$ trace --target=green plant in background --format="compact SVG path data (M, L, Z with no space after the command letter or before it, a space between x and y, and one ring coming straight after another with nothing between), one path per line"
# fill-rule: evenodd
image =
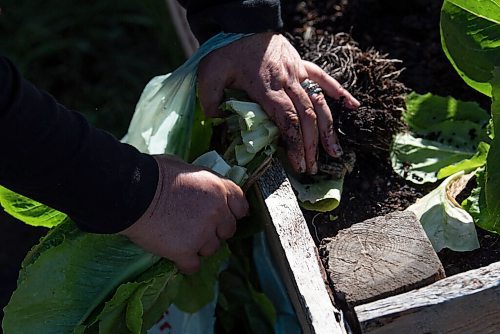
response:
M39 87L54 95L63 104L82 113L97 126L107 130L120 138L125 133L140 93L149 79L158 73L167 73L181 64L185 58L168 14L164 0L134 1L130 0L90 1L77 0L73 1L55 0L41 1L17 0L7 0L1 2L0 29L0 52L13 60L25 77Z
M500 167L500 136L494 136L500 127L500 2L496 0L445 0L442 7L440 25L442 46L446 55L464 81L473 88L492 98L491 117L475 103L458 101L449 97L412 94L407 98L407 108L404 118L410 129L416 135L402 134L396 136L392 149L392 164L397 173L416 183L432 182L445 177L450 176L441 187L443 195L427 196L417 203L421 223L431 231L442 231L438 233L430 233L429 237L438 248L447 247L462 250L474 250L474 236L470 237L469 247L459 249L467 244L460 243L461 230L471 230L465 225L457 229L456 218L461 215L464 225L473 219L478 226L493 233L500 234ZM457 202L448 199L449 183L454 179L460 179L460 172L475 172L477 186L462 204L468 215L458 213L457 208L462 209ZM449 232L445 238L452 239L447 241L433 239L438 234L442 237L444 228L436 227L440 224L447 227ZM449 208L444 211L436 209L436 207Z

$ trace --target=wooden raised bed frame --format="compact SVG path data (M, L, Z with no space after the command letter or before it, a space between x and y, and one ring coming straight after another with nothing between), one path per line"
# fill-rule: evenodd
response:
M351 329L365 333L500 333L500 261L486 267L445 278L422 288L363 304L354 307L354 317L358 319ZM263 217L266 221L266 233L274 256L301 324L304 333L346 333L345 325L341 313L333 300L331 290L327 287L325 271L318 255L318 251L313 241L290 184L279 161L273 161L272 165L260 179L257 184L258 192L267 212Z

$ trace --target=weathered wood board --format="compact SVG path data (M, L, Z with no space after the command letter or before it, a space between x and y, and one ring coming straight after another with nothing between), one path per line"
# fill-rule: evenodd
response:
M480 334L493 333L500 333L500 261L485 267L452 276L420 289L355 307L355 311L363 333L377 334L388 333L403 333L407 334L418 333L476 333Z
M336 297L347 304L348 308L407 291L430 284L445 277L444 270L441 263L416 216L411 212L393 212L387 215L366 220L341 231L320 248L328 257L326 269L334 288Z
M284 280L304 333L322 333L329 334L346 333L338 309L333 305L324 270L321 264L318 251L313 241L290 184L280 163L275 159L271 166L260 178L257 183L260 197L267 207L266 231L270 243L270 247L277 261L281 275Z
M441 263L416 216L410 211L391 213L387 215L366 220L341 231L334 237L330 239L320 248L324 258L326 270L332 284L335 296L339 304L345 311L346 318L354 330L360 331L354 310L355 306L425 286L445 277L444 269Z

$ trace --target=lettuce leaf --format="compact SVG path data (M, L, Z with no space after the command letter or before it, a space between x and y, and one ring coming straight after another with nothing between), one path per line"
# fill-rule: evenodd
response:
M465 159L459 162L442 168L438 171L437 176L438 179L441 179L462 171L466 173L474 170L485 165L490 145L486 143L481 142L478 147L476 154L469 159Z
M474 150L463 147L450 146L434 141L416 137L409 133L405 133L396 135L390 153L392 166L395 172L404 178L415 183L420 184L437 181L437 174L439 170L446 167L460 162L465 159L469 159L474 156L475 152Z
M32 261L26 261L21 271L17 289L13 294L9 303L5 308L2 326L5 333L71 333L74 328L82 324L100 304L106 301L111 293L124 282L129 281L155 264L160 258L146 252L123 237L116 235L99 235L79 232L73 222L66 222L47 235L34 250L37 254Z
M490 117L488 113L475 102L463 102L450 97L442 97L433 95L429 93L422 95L415 93L410 93L406 100L406 110L402 115L413 134L407 133L395 135L391 151L391 162L394 170L400 175L408 180L418 184L433 182L462 170L467 171L484 165L490 141L487 128Z
M67 215L22 195L16 193L4 187L0 186L0 205L4 208L5 212L28 225L37 226L41 226L51 228L56 226L63 222L67 219Z

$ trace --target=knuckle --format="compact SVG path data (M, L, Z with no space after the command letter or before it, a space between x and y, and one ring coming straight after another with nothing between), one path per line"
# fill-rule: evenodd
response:
M316 103L323 106L324 105L326 105L326 100L324 94L320 93L321 94L315 94L312 96L311 97Z
M315 121L317 120L317 116L313 108L306 108L303 113L305 118L310 121L316 122Z

